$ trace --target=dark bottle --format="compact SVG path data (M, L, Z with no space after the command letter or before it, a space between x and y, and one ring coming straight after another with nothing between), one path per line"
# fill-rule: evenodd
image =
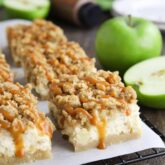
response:
M54 0L52 1L53 7L53 13L59 17L75 24L87 27L92 27L100 23L104 18L104 14L100 7L91 0Z

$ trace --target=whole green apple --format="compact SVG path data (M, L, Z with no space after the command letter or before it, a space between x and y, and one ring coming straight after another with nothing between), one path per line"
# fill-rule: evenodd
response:
M138 99L142 105L143 105L155 108L165 108L165 58L163 55L162 57L158 57L149 59L141 62L135 65L128 69L124 75L124 80L127 85L131 85L136 91L138 96Z
M148 21L141 18L137 18L128 16L129 17L117 17L109 20L104 23L103 24L98 31L96 37L96 50L97 56L100 62L104 68L109 70L114 71L118 70L119 71L121 75L131 66L143 60L154 57L159 56L161 52L162 46L162 39L161 34L158 28L152 23Z
M48 0L5 0L3 3L7 13L9 17L20 18L27 19L31 20L39 18L43 18L46 17L49 11L50 7L50 1Z

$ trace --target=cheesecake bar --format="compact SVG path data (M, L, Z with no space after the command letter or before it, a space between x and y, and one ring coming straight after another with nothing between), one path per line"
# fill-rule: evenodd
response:
M18 83L9 82L0 83L0 165L10 165L27 162L31 162L37 160L50 158L51 154L51 140L54 129L54 127L50 120L41 112L38 111L37 106L37 101L35 97L30 92L31 88L29 85L23 86Z
M12 83L13 79L13 75L11 71L10 72L10 67L7 63L5 57L1 52L0 50L0 83L8 81L11 81Z
M55 78L60 78L63 74L76 75L78 74L81 75L88 72L96 72L95 64L95 60L91 58L87 57L87 56L83 49L77 43L73 42L61 42L58 46L54 44L50 43L45 44L41 49L40 45L35 44L35 47L26 49L21 53L24 57L24 61L22 62L25 73L25 75L29 83L31 83L36 92L40 97L44 99L48 99L49 87L49 86Z
M36 43L41 45L41 47L46 43L51 43L58 44L58 43L63 41L63 42L67 40L66 37L65 37L62 29L52 23L48 21L42 20L36 20L31 23L32 24L26 25L18 25L11 27L10 26L7 30L7 35L10 51L16 64L19 65L21 65L22 61L24 60L22 56L22 51L28 47L33 47L37 44Z
M141 120L139 116L139 108L137 104L136 95L135 91L130 87L125 87L120 78L117 72L112 73L112 72L101 70L95 73L88 73L82 76L70 75L64 75L59 79L55 80L52 84L50 88L50 97L49 104L50 110L53 114L57 123L57 124L63 135L67 136L69 141L73 146L76 151L80 151L85 150L96 147L100 149L104 149L108 145L125 141L137 138L141 136Z

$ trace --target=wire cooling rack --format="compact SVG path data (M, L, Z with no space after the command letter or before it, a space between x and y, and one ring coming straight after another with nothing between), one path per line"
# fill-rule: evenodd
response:
M124 165L133 163L137 162L142 161L153 158L165 155L165 149L161 149L151 148L153 149L149 149L144 151L137 152L130 154L117 157L109 159L102 160L90 163L84 164L87 165ZM165 142L165 136L156 128L142 115L141 114L141 119L156 133L160 136L163 141Z

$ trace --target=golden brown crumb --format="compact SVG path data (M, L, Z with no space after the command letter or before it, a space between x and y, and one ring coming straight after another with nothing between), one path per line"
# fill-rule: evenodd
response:
M5 59L4 55L0 52L0 83L7 81L13 81L13 75L10 70L10 68Z

